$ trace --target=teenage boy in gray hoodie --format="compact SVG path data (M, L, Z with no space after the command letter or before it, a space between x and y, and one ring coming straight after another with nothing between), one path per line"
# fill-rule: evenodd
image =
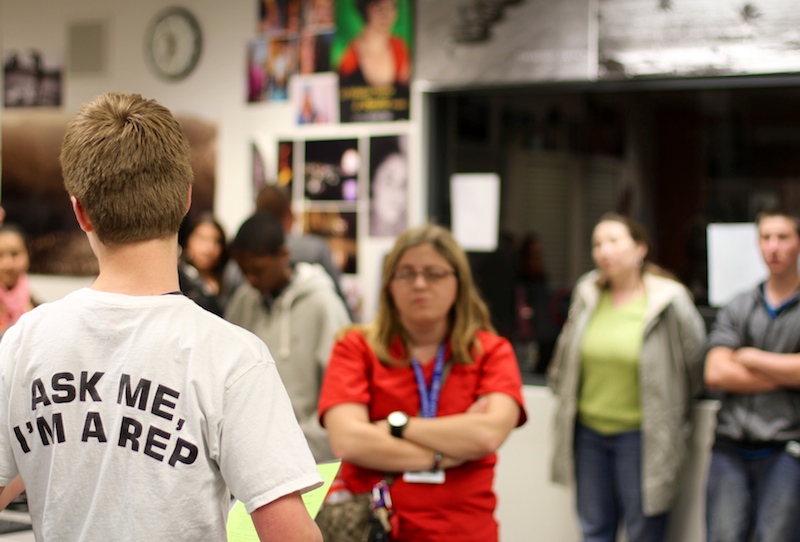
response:
M264 341L275 359L279 373L289 394L297 418L317 462L333 459L325 430L320 426L317 415L317 403L324 372L328 362L336 333L343 327L351 323L347 310L329 274L318 264L301 263L291 264L283 228L278 218L268 212L258 211L241 225L232 243L232 253L247 281L234 292L225 311L226 319L252 332Z
M800 370L800 312L798 260L800 253L800 220L787 212L773 211L760 214L757 220L759 249L770 274L765 282L735 298L720 311L706 344L705 382L710 389L722 392L708 481L707 500L708 542L796 542L800 531Z

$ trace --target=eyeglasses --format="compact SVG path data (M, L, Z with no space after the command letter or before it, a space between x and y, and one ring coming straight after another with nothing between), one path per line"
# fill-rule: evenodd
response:
M455 271L447 269L430 267L427 267L419 271L414 269L406 268L399 270L394 274L393 279L408 284L412 284L416 282L417 278L421 275L427 284L435 284L441 281L451 275L456 275Z

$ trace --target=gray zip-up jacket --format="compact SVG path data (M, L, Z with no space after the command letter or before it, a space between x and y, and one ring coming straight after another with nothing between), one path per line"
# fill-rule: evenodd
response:
M736 349L747 346L775 353L800 353L800 303L797 298L782 307L775 318L770 318L764 301L763 284L737 296L719 311L706 343L705 352L720 346ZM747 394L723 393L717 417L716 440L746 444L781 444L791 440L800 440L800 390L785 388L770 392Z
M688 454L692 431L691 416L695 397L702 388L702 350L705 337L705 325L685 287L676 281L646 272L643 277L646 295L645 323L639 370L642 417L642 456L643 509L647 516L669 511L678 492L678 476ZM598 285L599 273L595 270L583 276L575 286L568 320L560 334L549 374L549 384L558 397L554 423L554 444L551 475L554 482L562 484L574 484L574 434L580 382L580 348L587 325L598 303L601 291Z

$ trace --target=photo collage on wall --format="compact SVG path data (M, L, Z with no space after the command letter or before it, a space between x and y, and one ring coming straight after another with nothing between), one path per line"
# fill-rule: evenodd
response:
M409 119L409 88L412 66L412 17L411 0L375 0L364 2L353 0L258 0L258 35L251 41L248 51L248 102L289 102L298 124L324 124L344 122L368 122Z
M59 56L52 54L46 54L36 48L25 50L12 50L5 52L3 56L4 72L4 108L21 107L56 107L61 105L62 97L62 82L63 64Z
M351 311L355 317L359 314L363 296L359 282L358 240L369 237L394 237L408 226L408 167L407 134L391 134L339 139L278 141L276 172L262 176L263 160L255 145L253 155L253 187L255 195L267 178L285 188L292 198L296 221L301 224L303 233L323 237L331 249L334 265L342 272L341 285Z

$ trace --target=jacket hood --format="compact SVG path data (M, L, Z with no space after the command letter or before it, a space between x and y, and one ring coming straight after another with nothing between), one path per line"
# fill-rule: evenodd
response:
M643 276L643 280L647 297L647 305L645 313L645 330L649 328L658 316L671 302L677 296L688 291L684 285L677 281L666 277L645 272ZM599 270L593 270L581 276L575 287L575 297L583 301L586 306L593 307L598 303L601 290L597 283L601 276Z
M279 320L280 338L279 354L283 357L289 357L291 349L290 341L292 320L291 313L292 305L311 293L324 289L328 289L338 296L333 280L324 268L318 264L300 262L295 265L294 273L288 285L275 300L271 310L276 311ZM303 326L303 321L297 323Z

